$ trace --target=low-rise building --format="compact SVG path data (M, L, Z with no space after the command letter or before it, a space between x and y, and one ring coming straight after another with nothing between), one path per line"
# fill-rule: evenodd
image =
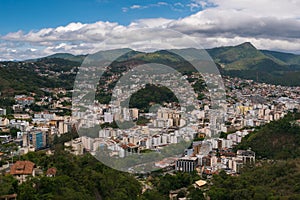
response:
M237 153L237 157L242 159L244 165L245 164L251 165L255 164L255 152L250 150L238 150Z
M183 158L179 158L176 162L175 170L176 169L178 171L187 172L191 172L195 170L197 166L198 160L198 158L196 157L181 157Z
M52 167L48 169L46 173L46 176L49 177L55 177L57 172L57 169L54 167Z
M9 120L6 118L4 118L0 117L0 127L7 127L9 124Z
M26 181L27 177L31 176L35 176L34 170L35 164L33 162L29 161L17 161L16 163L11 166L10 173L12 175L21 183Z
M64 145L67 149L65 150L67 150L73 154L76 155L82 155L84 150L84 147L82 142L80 138L77 138L68 142L65 142Z
M2 115L6 115L6 109L0 108L0 117Z

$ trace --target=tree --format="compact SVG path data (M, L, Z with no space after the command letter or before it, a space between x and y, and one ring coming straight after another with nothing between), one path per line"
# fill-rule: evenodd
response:
M141 197L141 200L167 200L169 199L165 196L164 196L156 190L155 189L153 190L149 190L145 191Z
M18 137L17 136L17 132L20 132L21 130L14 127L10 128L10 135L14 138Z
M203 193L200 189L192 187L189 191L188 198L190 198L192 200L203 200L205 199Z
M0 175L0 186L1 184L0 191L0 196L3 195L5 195L17 193L18 187L18 181L15 179L10 175Z

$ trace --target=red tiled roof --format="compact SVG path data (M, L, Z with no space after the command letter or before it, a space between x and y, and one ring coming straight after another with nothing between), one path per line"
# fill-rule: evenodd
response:
M33 162L29 161L18 161L13 165L11 166L10 173L12 175L31 175L33 171L35 164Z
M127 149L129 147L125 144L121 144L120 147L124 149Z
M132 143L128 143L128 146L131 147L136 147L136 145Z
M46 175L56 175L57 169L53 167L54 168L49 168L46 173Z
M23 101L30 100L34 100L34 98L32 97L19 97L21 98L16 98L17 101Z

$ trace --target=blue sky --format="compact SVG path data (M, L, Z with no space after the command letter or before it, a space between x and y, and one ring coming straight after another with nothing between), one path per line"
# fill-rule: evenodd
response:
M54 27L67 25L72 22L91 23L99 21L103 21L118 22L119 24L126 25L135 20L143 18L154 18L158 17L176 19L185 17L200 10L200 6L196 8L192 6L192 2L186 1L177 1L133 0L0 0L0 26L1 26L0 33L2 35L20 30L27 32L31 30L38 30L42 28Z
M192 38L205 48L236 45L246 42L251 42L256 48L290 52L300 54L300 3L296 0L214 0L88 0L0 0L0 60L18 60L41 57L57 53L87 54L100 50L115 48L135 47L146 48L150 41L159 45L161 40L168 41L168 46L175 48L174 44L179 44L177 34L169 34L168 30L179 32ZM154 34L153 32L139 34L135 31L142 28L155 29L159 30ZM180 43L181 47L189 48L190 44Z

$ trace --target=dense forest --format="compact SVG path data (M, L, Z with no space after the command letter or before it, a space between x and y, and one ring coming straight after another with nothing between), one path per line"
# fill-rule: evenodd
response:
M293 200L300 199L300 158L293 160L259 161L256 167L250 168L245 167L242 172L240 176L229 176L223 171L218 175L214 175L212 181L212 186L206 194L214 200L237 200L244 199L242 200L279 199L288 199Z
M300 119L300 113L289 113L288 115L278 121L274 121L259 128L255 131L244 138L237 148L240 149L246 149L250 148L255 151L258 158L274 159L282 159L295 158L300 157L300 128L299 124L296 120Z
M129 106L130 107L138 108L140 110L144 112L149 112L151 105L155 104L159 104L163 105L164 103L177 102L178 104L178 100L172 91L166 87L162 86L158 86L147 84L144 88L140 90L135 93L130 97Z
M60 87L68 89L72 89L76 74L77 68L81 63L60 59L43 59L33 62L0 62L0 91L2 96L11 96L15 94L26 94L30 92L33 92L38 94L42 94L41 88L53 88Z
M21 185L18 185L16 179L9 175L0 175L0 195L18 193L18 199L114 199L121 199L154 200L158 199L165 200L169 199L169 192L173 190L179 190L178 197L182 197L186 196L193 200L199 200L204 199L204 196L208 196L212 199L220 200L233 199L300 199L300 158L292 160L258 161L256 167L244 167L240 176L229 176L223 171L213 177L210 184L201 190L196 188L192 184L201 177L195 173L176 173L175 175L165 174L161 172L154 172L146 178L139 178L144 182L153 188L147 190L142 193L142 183L138 181L134 176L126 173L117 171L107 167L88 154L81 156L76 156L64 151L58 151L53 155L47 155L43 152L32 152L20 158L22 159L31 160L41 167L44 171L50 167L55 167L58 169L56 177L52 177L38 176Z
M46 155L45 152L33 152L21 157L22 160L29 160L33 162L38 166L45 171L51 167L57 167L57 173L56 177L47 177L43 176L39 177L35 177L24 183L18 186L15 179L14 179L9 175L4 175L0 176L1 185L0 194L18 193L18 199L38 200L41 199L81 199L136 199L141 192L141 185L132 175L114 170L97 161L95 158L88 154L81 156L75 156L65 151L55 151L55 155Z
M81 156L75 156L65 151L59 150L52 155L48 155L44 152L32 152L25 155L20 158L22 160L29 160L33 162L45 172L48 168L53 167L57 168L57 173L55 177L38 176L34 177L19 186L16 179L9 175L0 175L0 180L1 184L0 191L0 195L18 193L18 199L26 200L53 199L103 199L115 200L128 199L150 200L163 199L168 199L169 191L188 187L189 195L194 196L199 194L203 196L201 191L190 186L200 177L195 173L191 174L185 173L178 173L174 175L164 175L160 172L155 172L144 180L146 182L152 185L153 189L142 192L142 184L133 175L123 172L119 172L104 165L89 154ZM183 196L187 192L183 190Z

